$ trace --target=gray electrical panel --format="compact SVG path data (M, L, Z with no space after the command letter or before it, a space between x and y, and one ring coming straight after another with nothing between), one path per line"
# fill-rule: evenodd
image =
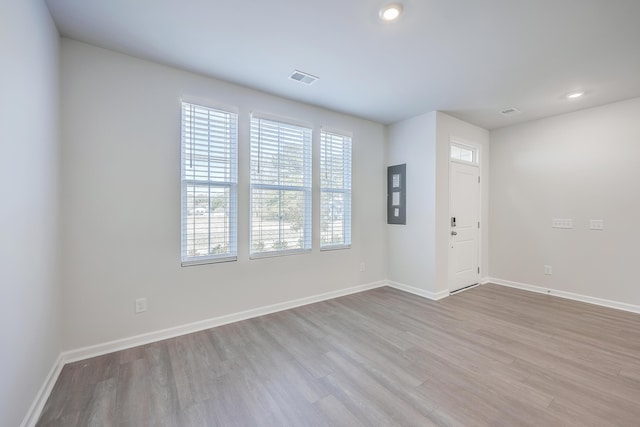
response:
M397 224L406 225L406 164L399 164L401 165L390 166L388 167L387 176L387 224Z

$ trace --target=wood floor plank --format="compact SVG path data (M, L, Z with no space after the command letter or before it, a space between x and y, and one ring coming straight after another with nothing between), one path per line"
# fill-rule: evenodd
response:
M100 427L115 426L115 410L117 386L117 377L99 382L96 386L93 391L91 400L90 400L86 409L79 413L84 417L76 421L76 425L82 425Z
M541 426L637 426L640 419L640 315L494 285L484 285L436 302L387 287L304 306L65 365L41 414L38 426L359 426Z
M148 384L149 377L146 367L146 360L143 358L122 365L120 371L117 384L116 413L116 425L125 426L131 426L149 420L151 416L151 411L148 392L149 387Z
M361 423L344 405L341 401L331 394L330 394L315 403L320 410L325 418L326 418L329 425L337 427L352 427L365 426L365 424Z

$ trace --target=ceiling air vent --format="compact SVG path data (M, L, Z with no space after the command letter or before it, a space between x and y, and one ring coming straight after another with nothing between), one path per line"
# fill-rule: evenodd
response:
M309 85L315 82L319 78L304 72L297 70L296 70L290 75L290 79L298 81L303 83Z
M510 116L520 114L521 112L520 110L514 107L508 107L510 108L506 108L500 111L500 115L501 114L505 116Z

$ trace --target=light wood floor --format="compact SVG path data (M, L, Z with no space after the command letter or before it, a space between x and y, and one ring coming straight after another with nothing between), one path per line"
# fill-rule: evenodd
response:
M46 405L38 425L73 426L356 426L360 425L467 426L640 426L640 315L492 285L485 285L436 302L388 288L380 288L66 365Z

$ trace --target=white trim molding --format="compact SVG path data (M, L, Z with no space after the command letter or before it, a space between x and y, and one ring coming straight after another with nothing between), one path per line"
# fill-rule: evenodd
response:
M64 365L62 354L60 354L57 358L47 376L45 380L28 411L20 426L23 427L31 427L35 426L38 420L56 382L61 372Z
M490 277L482 284L491 283L508 287L515 288L538 293L555 296L562 298L583 302L601 306L636 313L640 313L640 306L631 304L594 297L568 292L517 282Z
M390 281L378 281L302 298L212 318L156 331L62 352L58 357L23 421L20 427L30 427L35 426L58 378L65 364L167 339L220 326L281 311L369 290L387 286L432 300L440 300L450 295L448 290L435 293L396 282Z
M387 281L387 286L400 290L435 301L442 299L449 296L449 290L441 291L436 293L397 282L391 281Z
M25 417L20 427L31 427L35 426L58 378L65 364L122 350L219 326L293 308L373 289L383 287L388 285L386 281L378 281L302 298L222 316L125 338L77 349L62 352L58 357Z
M160 330L115 340L103 343L63 352L62 356L64 363L73 362L159 341L232 323L293 308L381 287L388 285L385 281L379 281L306 297L221 316Z
M280 303L239 312L161 330L138 335L95 345L63 352L58 356L20 426L29 427L35 426L58 378L65 364L130 348L211 328L314 303L386 286L393 288L435 301L440 300L449 296L449 291L432 292L397 282L387 280L369 283ZM582 295L516 282L490 277L481 278L480 284L494 283L498 285L530 291L636 313L640 313L640 306Z

